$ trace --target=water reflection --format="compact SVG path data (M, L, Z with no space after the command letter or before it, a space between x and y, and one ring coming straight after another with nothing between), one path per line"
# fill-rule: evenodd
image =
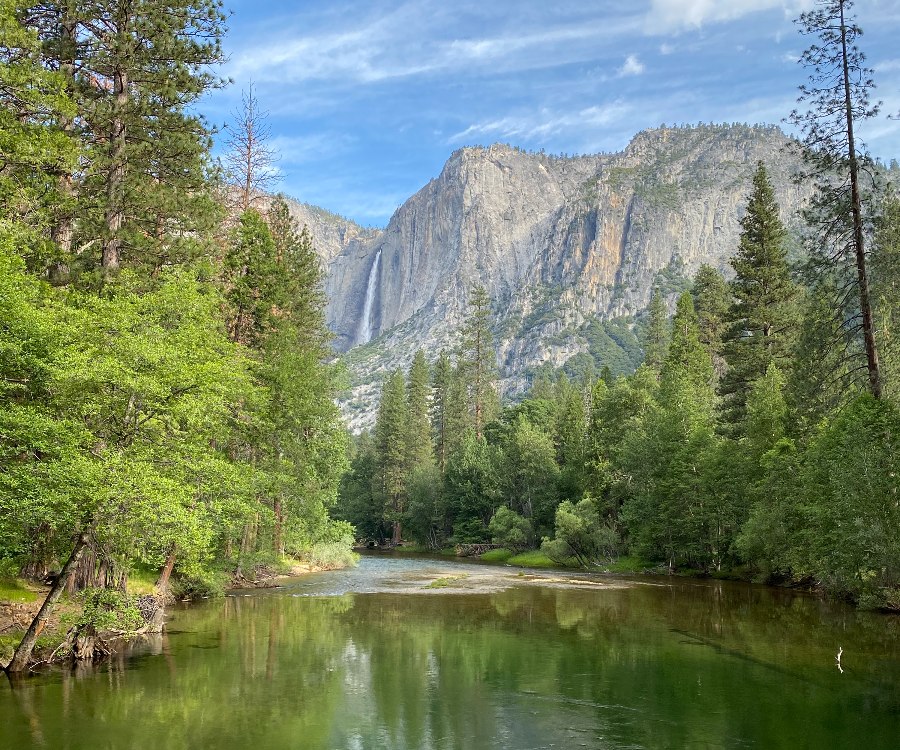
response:
M855 612L811 598L733 584L666 581L613 590L518 588L487 595L410 595L359 592L378 590L377 580L420 570L423 562L366 561L359 572L306 579L280 591L230 598L176 611L169 635L135 645L132 651L97 668L57 672L0 690L0 746L15 748L382 748L595 747L892 747L900 725L900 656L896 643L897 619ZM842 675L833 666L838 644L844 645ZM320 598L321 590L344 594Z

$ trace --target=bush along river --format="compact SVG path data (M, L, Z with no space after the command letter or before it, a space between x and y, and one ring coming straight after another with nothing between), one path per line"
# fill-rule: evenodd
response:
M644 748L896 748L900 739L900 618L858 611L810 596L737 583L658 578L629 579L536 571L385 554L364 556L357 569L308 575L274 589L240 593L172 610L167 634L134 644L130 650L96 666L51 670L24 680L0 685L0 747L12 749L302 749Z

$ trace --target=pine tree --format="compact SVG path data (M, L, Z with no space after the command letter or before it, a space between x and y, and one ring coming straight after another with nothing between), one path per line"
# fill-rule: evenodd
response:
M450 407L449 400L451 396L451 380L453 376L453 367L447 352L442 350L433 368L432 388L433 394L431 409L431 419L434 455L439 471L443 474L446 468L451 440L448 434L448 411Z
M0 54L0 131L2 138L3 167L0 171L0 213L3 217L2 234L14 234L20 238L17 243L32 270L41 272L57 259L58 252L48 240L57 214L64 209L65 201L57 176L74 170L78 153L77 145L57 128L57 123L70 120L75 115L75 107L67 89L65 76L60 72L49 70L42 64L41 40L33 28L26 28L22 22L23 15L28 22L29 3L19 0L0 5L0 36L2 43Z
M785 378L773 361L763 376L755 381L747 399L747 422L744 432L752 461L757 469L760 458L786 434L787 422L787 405L784 394Z
M636 552L666 561L671 570L679 560L706 566L709 546L704 544L711 511L703 482L703 471L707 456L714 447L713 424L714 391L712 386L713 372L709 354L700 342L697 319L690 293L684 293L679 299L673 322L672 342L660 375L659 408L649 412L640 429L627 437L624 464L631 478L631 495L621 510Z
M700 334L700 340L712 354L715 362L721 355L725 330L725 323L730 301L730 293L728 285L722 273L707 264L702 264L695 277L692 290Z
M490 300L484 287L478 286L472 290L469 302L469 311L461 336L459 359L459 368L466 382L469 408L476 436L481 438L485 426L496 414L499 406L496 388L497 372L496 354L491 326Z
M691 422L690 426L712 426L714 401L712 365L708 353L701 342L697 316L690 293L685 292L679 298L672 326L672 342L660 376L660 402L663 408L679 413Z
M742 230L738 252L731 260L736 275L729 285L733 301L727 312L728 328L723 352L728 369L721 381L720 390L723 396L723 419L729 429L739 431L744 417L747 395L754 381L764 374L771 361L782 362L788 354L796 326L796 287L791 280L785 245L786 231L780 219L778 206L764 165L760 162L755 173L745 216L741 220Z
M876 331L879 336L882 356L881 365L884 395L895 400L900 394L900 199L892 193L886 196L877 224L877 231L874 239L872 263L872 294Z
M406 391L408 415L406 441L406 459L407 473L410 474L416 470L433 463L433 453L431 447L431 427L429 417L430 398L429 369L423 350L417 350L409 371Z
M801 56L800 61L810 72L809 84L801 86L798 102L811 106L805 113L794 109L789 121L802 130L806 171L803 177L817 183L817 194L806 214L807 222L819 232L812 247L810 269L816 276L837 274L839 294L832 302L845 320L843 327L851 337L861 334L870 391L878 399L883 391L868 268L867 245L872 222L871 196L867 195L865 184L872 181L873 163L855 134L858 124L879 114L880 103L871 103L870 93L874 87L873 71L864 64L866 59L855 43L863 33L850 14L854 5L850 0L818 0L815 9L800 15L798 22L803 34L818 38ZM850 305L851 291L855 291L855 303Z
M232 340L251 346L259 345L274 322L275 306L283 287L281 270L278 265L276 255L276 246L268 227L260 214L252 209L241 215L238 226L234 228L224 263L225 281L229 306L229 332Z
M655 289L648 309L649 319L644 341L644 363L654 372L659 374L667 353L669 342L669 331L666 308L660 291Z
M60 113L56 120L56 136L82 145L79 169L66 168L53 171L62 200L50 231L59 248L60 269L74 261L89 271L94 257L87 249L101 248L99 264L106 273L114 272L123 261L156 270L196 255L198 235L211 231L219 215L208 185L212 172L209 160L210 131L191 106L209 89L224 84L210 69L224 60L220 42L225 29L220 0L182 0L164 3L159 0L63 0L29 4L26 16L43 43L44 65L58 73L75 105L75 113Z
M378 467L378 488L382 497L385 517L392 525L392 542L395 546L402 540L402 518L404 510L406 469L408 416L405 388L405 379L401 370L395 370L387 378L384 384L376 424L375 433Z
M274 245L275 260L280 272L274 281L276 287L271 294L278 318L289 318L305 348L317 350L323 358L329 355L327 345L331 335L326 326L325 311L327 300L324 289L324 272L307 227L299 228L285 200L279 196L272 203L265 217Z
M822 419L858 395L859 384L854 382L852 361L836 343L844 339L843 317L832 305L836 293L831 280L825 278L807 291L800 307L800 332L793 352L792 365L787 374L786 394L791 414L790 434L798 437L810 434Z

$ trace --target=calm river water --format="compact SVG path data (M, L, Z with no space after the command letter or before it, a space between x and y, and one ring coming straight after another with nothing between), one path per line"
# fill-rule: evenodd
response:
M280 588L191 605L173 612L168 635L93 669L51 671L14 687L0 681L0 748L199 750L338 749L605 748L900 748L900 619L858 612L811 597L738 584L639 578L630 587L568 586L564 580L535 581L492 593L455 593L453 589L427 588L426 581L441 576L482 574L490 568L441 560L365 555L356 570L311 575ZM518 572L500 568L496 574L511 578ZM834 658L843 646L842 674Z

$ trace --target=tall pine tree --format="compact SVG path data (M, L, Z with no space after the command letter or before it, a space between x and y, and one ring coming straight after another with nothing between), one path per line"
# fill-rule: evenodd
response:
M490 300L484 287L478 286L472 290L467 319L462 331L458 365L466 385L469 409L476 436L480 438L483 434L485 424L496 416L499 405L498 393L496 389L497 365L491 322Z
M745 412L747 395L754 381L764 374L771 361L782 362L787 355L795 332L797 288L791 280L785 243L787 233L781 221L773 189L764 165L760 161L753 178L753 189L749 198L745 216L741 220L742 230L738 252L731 260L736 275L729 285L733 301L727 312L728 326L723 353L728 369L721 380L720 389L723 396L723 421L730 430L739 431Z

